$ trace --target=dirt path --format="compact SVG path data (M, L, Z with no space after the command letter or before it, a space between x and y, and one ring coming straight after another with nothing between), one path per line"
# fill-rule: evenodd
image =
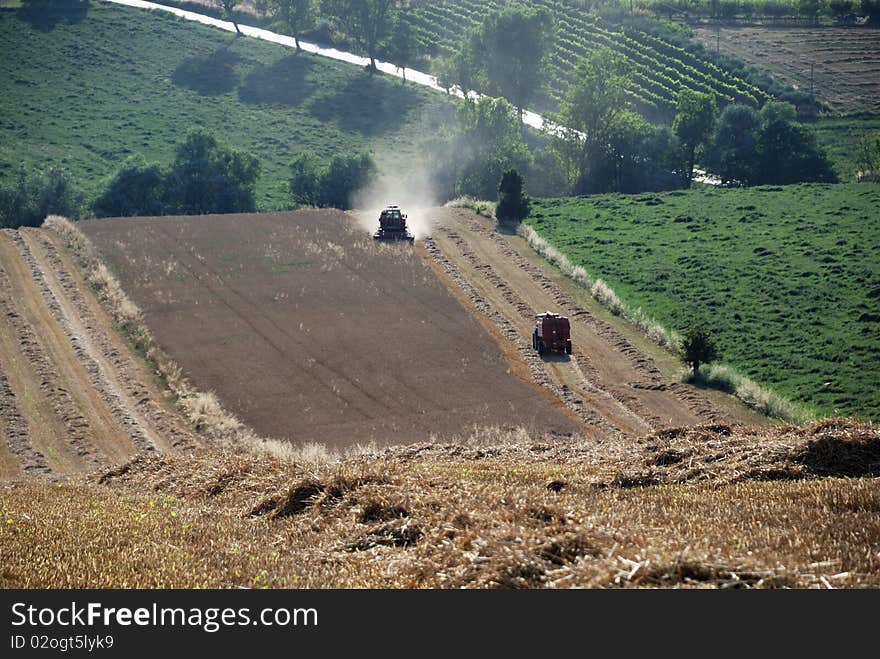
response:
M546 374L549 386L560 392L573 408L582 410L581 417L607 432L607 425L625 435L643 435L659 428L731 420L713 406L699 391L664 378L654 362L608 324L580 306L516 248L529 250L522 239L499 234L488 221L463 210L442 209L435 211L434 244L466 282L500 318L501 322L513 328L516 336L511 338L526 346L524 359L541 362L532 372ZM532 353L530 340L535 314L547 310L563 313L572 319L573 356L547 356L541 359Z

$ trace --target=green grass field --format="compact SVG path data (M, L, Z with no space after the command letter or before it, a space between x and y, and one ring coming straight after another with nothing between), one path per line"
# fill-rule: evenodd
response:
M585 198L536 200L528 224L594 277L604 278L629 305L641 306L665 327L680 331L701 322L715 331L725 360L753 379L823 414L843 414L880 421L880 218L880 184L841 184L733 189L702 189L636 196L608 195Z
M856 159L857 152L860 141L872 133L880 131L880 116L862 116L860 117L834 117L822 118L812 126L815 131L820 144L825 148L835 167L841 181L854 181L859 168Z
M442 94L382 76L370 76L358 67L325 59L183 21L164 13L92 3L86 12L27 16L12 9L0 9L0 43L4 44L0 68L0 182L14 176L19 164L42 169L57 164L68 170L91 199L129 154L137 153L166 165L173 159L174 149L195 126L208 129L224 142L255 154L264 165L257 191L257 202L260 209L279 209L291 205L286 186L289 162L301 151L312 150L323 156L371 148L380 165L412 169L420 134L433 130L448 114L450 103Z

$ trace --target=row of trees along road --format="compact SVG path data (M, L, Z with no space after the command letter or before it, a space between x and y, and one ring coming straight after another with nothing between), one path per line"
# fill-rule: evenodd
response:
M315 27L320 11L335 18L339 26L370 59L370 72L376 72L376 57L386 56L395 61L406 62L411 55L412 40L404 37L389 39L399 27L397 14L405 4L399 0L294 0L256 0L255 7L262 14L267 15L275 21L274 29L293 36L297 49L301 50L299 36ZM214 0L230 18L241 0Z

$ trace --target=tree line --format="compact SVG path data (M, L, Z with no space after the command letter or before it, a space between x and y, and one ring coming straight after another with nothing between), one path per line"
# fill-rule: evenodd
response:
M259 161L252 155L219 142L215 136L202 130L195 130L177 147L174 160L167 166L150 162L140 155L130 156L105 183L99 195L89 204L75 181L62 169L54 166L45 172L28 171L22 166L12 181L0 186L0 228L41 225L47 215L56 214L75 219L87 216L105 217L212 214L256 211L255 192L261 169ZM291 163L289 185L291 207L303 205L349 209L353 194L366 185L377 170L371 156L364 153L336 155L326 163L313 154L305 153Z

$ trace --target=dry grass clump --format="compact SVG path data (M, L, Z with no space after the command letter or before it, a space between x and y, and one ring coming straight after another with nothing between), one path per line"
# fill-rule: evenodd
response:
M95 479L67 484L21 484L0 489L1 587L430 587L434 588L635 587L880 587L880 490L877 480L879 434L873 426L837 420L804 427L756 431L715 426L659 432L628 453L619 446L508 444L499 448L453 445L403 447L323 465L296 464L276 458L203 451L192 456L140 457ZM612 476L631 461L637 470L651 465L658 483L641 487L614 486ZM847 479L826 476L846 472Z
M875 426L842 420L826 420L802 427L788 426L757 430L735 430L722 425L670 429L658 432L646 440L640 460L616 473L612 479L600 485L612 487L641 487L660 484L706 481L716 485L758 480L790 480L823 477L880 477L880 434Z

